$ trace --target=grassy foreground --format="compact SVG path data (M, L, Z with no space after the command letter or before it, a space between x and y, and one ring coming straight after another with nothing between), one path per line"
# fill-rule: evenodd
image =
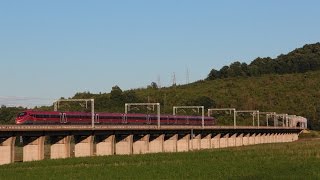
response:
M47 160L38 162L22 163L0 166L0 179L102 179L231 179L297 179L320 179L320 140L314 139L309 139L291 143L275 144L267 144L235 148L208 150L187 153L157 154L126 156L92 157L93 158L74 158L63 160Z

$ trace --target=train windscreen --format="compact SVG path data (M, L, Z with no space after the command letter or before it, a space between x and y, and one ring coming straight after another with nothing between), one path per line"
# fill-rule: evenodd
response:
M26 115L28 113L24 112L22 112L18 114L17 117L22 117Z

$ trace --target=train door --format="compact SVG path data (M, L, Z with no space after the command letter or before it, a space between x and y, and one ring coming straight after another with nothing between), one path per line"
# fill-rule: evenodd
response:
M127 116L126 114L123 114L122 119L122 124L127 124L128 123Z
M100 123L100 119L99 114L96 114L95 117L95 123Z
M62 113L61 115L60 113L60 123L67 123L67 118L66 113Z
M146 124L151 124L151 119L150 115L147 115L146 118Z

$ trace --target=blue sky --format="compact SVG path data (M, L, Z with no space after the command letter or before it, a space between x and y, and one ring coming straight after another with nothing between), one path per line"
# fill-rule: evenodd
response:
M243 1L185 0L172 0L152 1L148 0L124 1L102 1L68 0L44 1L40 0L18 1L11 1L5 0L0 2L0 104L11 105L39 105L48 103L57 98L73 96L77 92L89 91L94 93L107 92L115 85L120 86L123 90L148 86L152 81L156 82L159 75L162 86L170 86L173 72L175 72L178 84L184 84L186 80L186 72L189 68L190 82L205 78L212 68L218 69L237 60L248 63L257 57L275 57L282 53L286 53L304 45L320 41L320 26L318 22L320 17L320 0L271 0L265 1L247 0Z

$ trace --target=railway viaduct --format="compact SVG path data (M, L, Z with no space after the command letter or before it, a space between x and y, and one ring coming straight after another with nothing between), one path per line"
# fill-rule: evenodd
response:
M290 142L298 140L298 136L303 128L289 127L279 127L229 126L169 126L143 125L96 125L94 128L89 125L2 125L0 128L0 165L12 163L15 161L15 145L16 139L21 137L23 144L23 161L36 161L44 159L44 147L47 143L50 147L50 158L55 159L71 157L71 151L74 151L74 157L81 157L88 156L121 155L153 153L168 152L179 152L215 148L220 148L258 144L267 143L273 143ZM74 149L70 148L74 143Z

